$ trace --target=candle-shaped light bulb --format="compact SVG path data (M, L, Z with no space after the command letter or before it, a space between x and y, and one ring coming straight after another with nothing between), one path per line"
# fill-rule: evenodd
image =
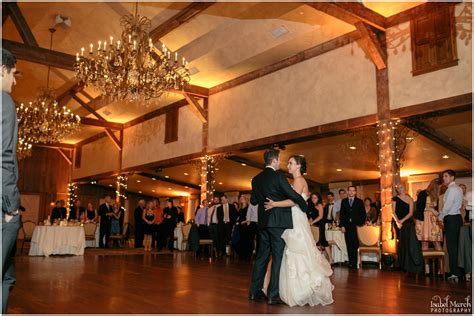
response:
M170 59L171 57L170 51L168 51L167 54L167 58Z
M93 48L93 44L90 44L90 53L92 53Z
M131 35L129 33L128 40L129 38L129 44L131 41Z
M178 60L178 52L175 52L175 62L179 61Z
M105 53L106 50L107 43L105 40L104 43L104 48L103 49Z
M110 45L113 45L113 38L114 37L110 36Z
M185 65L186 65L187 68L188 66L188 62L187 60Z
M76 53L76 61L79 61L79 53Z
M133 44L133 49L136 50L136 42L134 39Z
M81 56L83 56L84 51L84 47L82 47L81 50Z
M98 50L102 49L101 48L101 43L103 42L99 41L98 42Z
M117 49L121 49L120 48L121 41L119 39L117 42Z
M183 57L182 60L182 65L185 66L185 57Z
M166 50L165 44L162 44L162 52L165 53L165 48Z

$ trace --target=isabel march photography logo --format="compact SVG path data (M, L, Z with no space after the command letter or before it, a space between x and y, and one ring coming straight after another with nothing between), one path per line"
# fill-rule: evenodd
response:
M430 306L431 308L431 313L472 313L472 304L470 296L466 296L463 300L459 301L451 299L449 295L443 297L436 295L432 297Z

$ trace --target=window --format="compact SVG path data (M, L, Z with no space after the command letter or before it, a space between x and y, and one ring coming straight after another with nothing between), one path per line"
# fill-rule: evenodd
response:
M412 55L413 75L418 75L457 65L458 64L456 44L456 36L454 10L454 5L449 5L426 15L414 19L411 23Z
M166 113L165 130L165 144L168 143L173 142L178 140L178 128L179 112L179 108L176 108L171 110Z

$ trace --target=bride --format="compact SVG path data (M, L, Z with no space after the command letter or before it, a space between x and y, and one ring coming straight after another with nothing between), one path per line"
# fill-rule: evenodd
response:
M293 229L286 229L282 235L286 245L284 251L280 272L279 291L281 300L290 306L298 305L301 306L308 304L314 306L319 304L324 305L333 303L332 292L334 288L329 279L333 272L329 263L316 246L306 214L291 200L287 200L276 202L267 198L268 202L264 203L267 210L276 207L292 207L292 211ZM288 163L288 169L294 178L293 189L307 199L309 195L307 182L301 174L306 172L306 159L302 156L291 156Z

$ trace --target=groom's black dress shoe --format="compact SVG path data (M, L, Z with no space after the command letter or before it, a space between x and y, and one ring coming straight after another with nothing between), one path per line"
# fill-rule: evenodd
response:
M274 297L276 298L271 298L268 300L268 304L270 305L274 305L283 304L285 303L278 297Z
M262 301L266 300L266 296L263 291L261 291L261 290L254 294L250 293L249 296L249 300L256 301Z

